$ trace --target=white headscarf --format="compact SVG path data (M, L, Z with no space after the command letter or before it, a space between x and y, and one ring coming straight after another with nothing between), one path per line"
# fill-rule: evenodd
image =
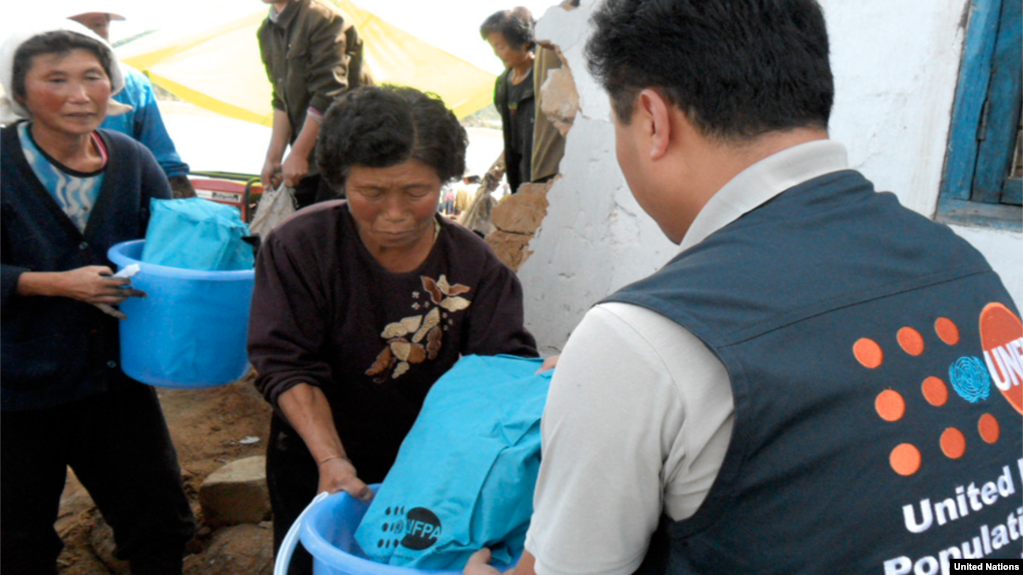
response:
M113 96L124 88L125 82L115 53L109 43L78 22L67 19L53 19L29 22L19 25L17 30L7 35L0 44L0 84L2 84L4 94L0 97L0 124L9 125L20 119L29 118L30 114L14 97L12 88L14 56L20 46L33 37L52 31L66 30L98 41L108 53L111 61L109 72L112 90L107 112L108 117L118 115L131 111L132 107L113 100Z

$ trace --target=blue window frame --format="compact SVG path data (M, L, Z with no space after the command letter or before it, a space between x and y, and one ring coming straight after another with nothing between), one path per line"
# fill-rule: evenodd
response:
M1021 160L1021 85L1023 81L1023 55L1021 16L1022 0L972 0L952 119L949 145L936 218L949 223L992 226L1018 230L1023 229L1023 210L1020 206L1023 187Z

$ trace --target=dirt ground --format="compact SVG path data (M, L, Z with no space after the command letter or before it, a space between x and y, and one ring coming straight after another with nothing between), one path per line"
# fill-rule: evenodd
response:
M226 386L196 390L158 389L159 395L182 469L186 490L198 521L198 534L189 545L185 563L185 575L261 575L272 572L270 523L215 530L204 524L198 500L199 489L205 477L231 461L265 453L271 409L247 379ZM58 561L61 575L119 575L128 573L127 564L113 558L112 530L106 526L88 494L70 472L62 499L57 529L65 543L65 548ZM241 441L252 436L260 439L254 443Z

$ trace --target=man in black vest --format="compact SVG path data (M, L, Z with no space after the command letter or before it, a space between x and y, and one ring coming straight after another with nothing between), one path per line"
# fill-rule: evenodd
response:
M637 202L682 251L659 272L614 294L590 310L567 342L552 383L544 418L542 463L526 550L514 573L834 574L838 573L947 574L956 558L1019 558L1023 545L1023 329L1016 306L982 255L948 229L900 206L891 193L877 193L862 175L849 169L843 145L828 140L827 126L834 94L824 17L815 0L607 0L592 18L596 28L587 46L591 72L611 95L619 165ZM487 574L487 550L470 560L466 573Z

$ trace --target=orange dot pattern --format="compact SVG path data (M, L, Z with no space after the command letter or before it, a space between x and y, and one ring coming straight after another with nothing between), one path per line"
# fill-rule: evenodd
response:
M920 452L914 445L907 443L903 443L896 447L890 454L890 464L893 470L900 475L907 476L914 474L920 469L922 460Z
M875 401L875 408L880 417L885 420L892 422L901 419L905 413L905 402L903 397L898 392L889 389L882 392L878 395Z
M875 369L881 365L883 361L883 353L881 347L874 341L868 338L861 338L853 345L853 353L857 360L864 366L871 369Z
M936 333L941 340L948 345L956 345L959 341L959 330L955 323L948 319L943 317L936 319L934 327Z
M925 399L932 405L936 407L942 407L947 401L949 396L948 387L940 378L931 376L925 379L922 385L922 392Z
M996 443L1000 436L1000 426L996 418L990 414L983 414L978 422L978 431L982 439L986 442L990 444Z
M908 354L914 356L918 356L922 354L924 350L924 342L920 333L911 327L902 327L897 334L897 340L901 348Z
M892 450L889 459L890 466L899 475L908 476L917 472L922 464L922 457L918 447L909 443L902 443ZM890 388L879 393L875 400L875 411L885 421L894 422L903 418L906 412L906 402L901 394ZM853 355L859 363L870 370L881 366L884 360L883 349L874 339L861 338L853 344ZM950 395L948 386L940 377L926 377L921 386L921 391L925 400L934 407L942 407L947 404ZM952 459L957 459L963 456L966 450L966 437L958 428L946 428L939 440L940 447L945 456ZM903 326L896 334L896 340L903 351L913 357L922 355L925 350L924 340L920 332L910 326ZM952 320L940 316L934 323L934 330L939 339L947 345L957 345L960 340L959 328ZM978 421L978 432L983 441L992 444L998 441L1000 434L1000 425L992 414L984 414Z
M965 453L966 447L966 442L965 437L962 432L955 428L947 428L943 433L940 439L940 445L943 452L946 456L952 459L958 459Z

